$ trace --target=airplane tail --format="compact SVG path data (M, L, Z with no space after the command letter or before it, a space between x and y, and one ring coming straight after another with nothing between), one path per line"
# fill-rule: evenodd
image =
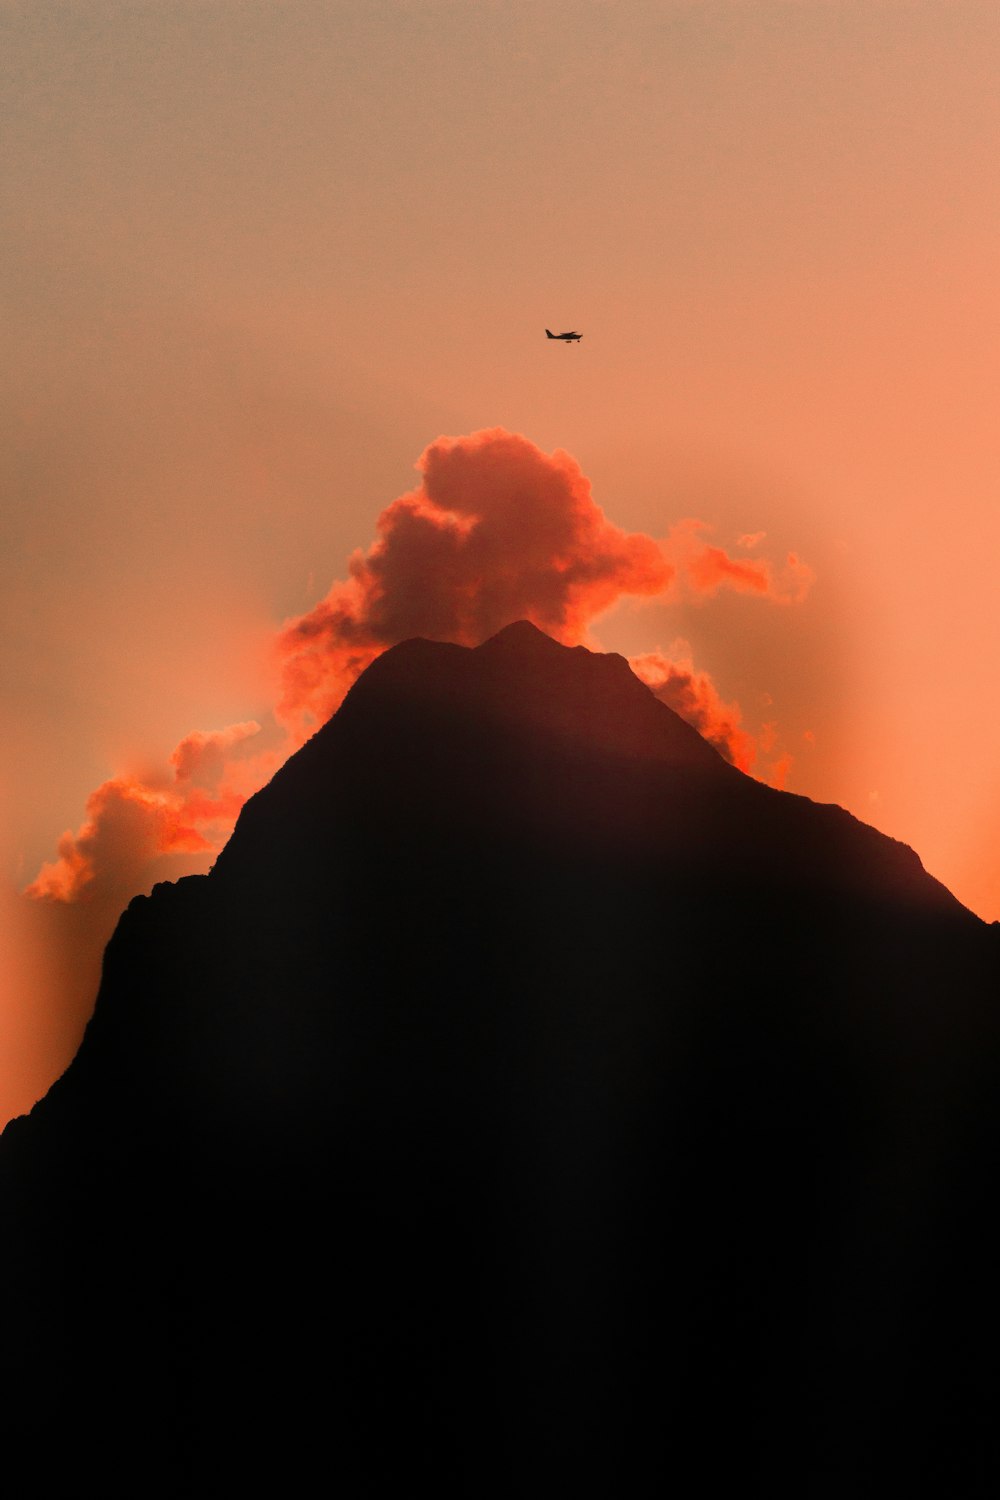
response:
M552 333L551 331L546 328L545 331L548 339L555 339L557 336Z

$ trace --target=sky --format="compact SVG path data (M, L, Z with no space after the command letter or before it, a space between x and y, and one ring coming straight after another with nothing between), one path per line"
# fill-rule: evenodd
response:
M101 948L123 904L157 880L208 867L239 801L334 705L353 671L401 633L450 633L468 643L515 605L562 638L626 654L662 696L704 719L733 760L785 789L842 806L918 851L926 867L986 920L1000 919L1000 618L993 581L1000 551L997 288L1000 12L992 0L720 0L343 3L333 0L0 0L3 195L0 552L0 920L7 957L0 995L0 1119L29 1107L71 1059L94 997ZM544 328L582 330L577 346L546 341Z

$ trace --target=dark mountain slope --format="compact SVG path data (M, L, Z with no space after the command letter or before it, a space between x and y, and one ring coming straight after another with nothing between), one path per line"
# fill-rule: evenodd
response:
M622 659L566 649L521 623L474 650L415 640L386 653L359 680L338 713L246 808L214 871L133 901L108 948L96 1012L74 1066L0 1145L9 1316L7 1420L16 1451L60 1430L59 1454L99 1476L128 1459L176 1485L271 1483L298 1490L315 1462L349 1496L428 1482L451 1493L643 1492L647 1473L687 1494L721 1484L759 1495L986 1494L1000 1477L993 1419L997 1241L988 1197L1000 1160L996 937L924 872L915 854L836 809L772 791L737 773L635 679Z

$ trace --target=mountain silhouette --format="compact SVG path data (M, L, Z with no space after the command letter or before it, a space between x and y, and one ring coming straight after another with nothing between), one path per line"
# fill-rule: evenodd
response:
M3 1414L8 1456L137 1489L266 1486L297 1492L315 1473L351 1497L430 1484L447 1494L642 1493L650 1486L788 1496L993 1494L1000 1472L995 1416L998 1240L990 1196L1000 1163L999 939L924 870L916 854L836 808L768 788L735 770L634 677L623 658L567 648L522 621L473 649L417 639L388 650L359 679L336 714L246 806L214 869L133 900L107 949L98 1003L76 1060L43 1100L0 1140L0 1216L8 1303Z

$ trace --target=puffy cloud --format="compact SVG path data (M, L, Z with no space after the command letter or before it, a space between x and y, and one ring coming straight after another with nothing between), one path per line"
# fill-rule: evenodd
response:
M787 751L761 767L761 758L775 751L780 736L775 721L764 722L755 736L743 726L741 710L736 702L724 702L709 673L694 669L687 641L676 641L669 655L659 650L629 658L633 671L649 686L656 696L696 729L731 763L741 770L779 789L783 788L794 759Z
M668 656L658 650L629 658L632 669L651 689L656 696L696 729L729 761L743 771L750 772L756 759L758 744L742 726L739 706L722 700L708 673L696 671L689 657L679 651L677 656Z
M177 781L181 782L204 778L206 772L222 771L229 759L229 754L235 746L258 734L261 726L255 721L245 721L217 731L195 731L186 736L175 748L170 757Z
M174 775L146 779L124 774L104 782L88 798L85 821L76 833L66 832L59 841L56 860L45 864L25 893L34 897L70 902L96 883L101 887L126 888L130 894L141 885L143 872L160 854L201 853L220 848L248 795L262 785L276 765L264 756L251 762L232 759L233 751L260 731L257 722L246 722L213 732L193 732L180 742L170 757Z
M167 854L202 854L219 849L244 803L311 732L331 715L356 677L388 646L415 635L473 645L515 620L526 618L568 645L586 641L593 621L621 598L711 597L724 587L787 604L804 596L813 575L792 553L777 571L765 558L733 557L705 540L705 524L692 518L675 525L665 540L622 530L605 516L576 460L560 449L548 455L522 435L491 428L458 438L441 437L427 448L416 465L421 481L380 513L372 545L351 555L346 574L312 610L284 624L274 642L282 687L274 713L285 739L278 748L254 755L246 749L260 728L254 721L188 735L176 746L161 777L115 776L90 795L83 826L60 839L57 858L42 868L28 894L60 901L127 898L146 883L151 862ZM741 724L738 706L723 702L707 674L654 652L633 662L658 693L744 770L753 765L757 745ZM748 547L762 538L762 533L741 538Z
M475 645L510 622L525 618L569 645L586 641L591 622L625 595L664 599L678 592L709 597L722 588L754 593L783 604L802 597L812 581L811 571L791 554L779 571L761 558L735 558L704 540L705 524L696 520L680 521L665 540L623 531L606 518L576 460L560 449L548 455L523 436L492 428L459 438L438 438L418 460L421 484L389 505L378 519L376 541L351 557L348 580L336 582L317 607L285 625L278 642L284 683L277 716L299 739L331 715L356 675L384 648L413 635Z
M653 597L667 592L675 574L662 546L648 535L624 532L605 517L575 459L560 449L549 455L522 436L494 428L460 438L439 438L417 462L422 484L389 505L379 518L375 543L351 557L348 581L338 582L313 610L286 625L278 643L283 662L283 693L277 714L300 734L330 715L357 674L385 647L414 635L475 645L515 619L528 619L566 644L582 641L592 620L624 594Z

